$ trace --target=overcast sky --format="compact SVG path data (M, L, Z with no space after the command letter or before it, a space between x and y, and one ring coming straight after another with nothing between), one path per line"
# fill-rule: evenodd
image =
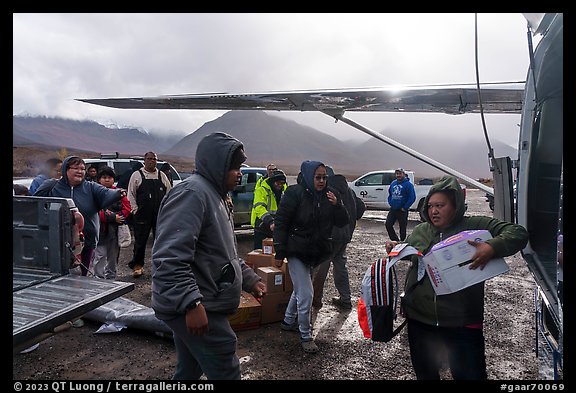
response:
M460 83L475 83L475 14L364 14L360 13L318 14L225 14L13 14L13 114L54 116L141 128L151 131L172 131L185 135L226 112L197 110L132 110L107 108L74 101L78 98L132 97L214 92L245 93L277 90L355 88L397 85ZM527 26L521 13L505 14L478 14L479 75L482 82L525 80L528 66ZM482 135L482 125L479 115L454 116L439 114L370 114L349 113L348 117L374 130L408 129L428 135L443 132L465 137L471 133ZM318 113L270 112L331 133L342 139L368 136L345 124L335 124L330 117ZM491 115L486 118L490 135L516 147L520 115Z

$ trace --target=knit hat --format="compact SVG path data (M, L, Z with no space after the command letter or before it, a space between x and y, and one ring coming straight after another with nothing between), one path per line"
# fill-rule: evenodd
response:
M275 182L279 180L286 182L286 177L285 173L281 170L274 170L272 173L271 177L270 175L270 182Z

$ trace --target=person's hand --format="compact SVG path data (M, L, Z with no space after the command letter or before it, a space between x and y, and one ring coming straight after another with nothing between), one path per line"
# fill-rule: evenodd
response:
M121 224L123 224L125 220L124 216L120 214L116 214L115 217L115 219L116 223Z
M117 189L119 190L120 195L122 198L127 196L127 190L121 188Z
M483 270L485 266L494 256L495 252L492 246L487 243L483 242L477 242L472 240L468 240L468 244L473 245L476 249L475 253L472 258L472 262L469 267L470 269L474 270L480 266L480 270Z
M338 200L336 196L332 191L328 191L326 194L329 201L332 205L336 205L338 201Z
M208 331L208 320L204 306L200 303L199 305L192 309L187 310L186 315L186 323L187 329L189 333L195 336L201 336L205 335Z
M265 295L267 291L267 288L265 283L261 281L258 281L254 286L252 290L252 294L253 293L255 297L261 297Z
M386 254L387 252L389 254L391 251L398 243L397 241L386 241L385 246L386 250Z
M270 224L270 229L273 233L275 227L275 223L271 223L273 224Z

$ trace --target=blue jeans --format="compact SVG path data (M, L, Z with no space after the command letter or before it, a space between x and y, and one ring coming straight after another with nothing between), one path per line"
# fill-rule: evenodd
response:
M462 327L439 327L422 323L409 318L408 323L408 337L412 364L418 380L440 380L439 372L446 357L450 368L453 380L487 380L484 337L482 329Z
M303 263L299 258L293 257L288 257L288 267L290 276L293 283L293 291L286 309L284 318L284 322L291 325L295 323L297 318L298 320L300 333L302 341L308 341L312 339L311 313L313 293L312 280L312 272L313 270L311 266Z

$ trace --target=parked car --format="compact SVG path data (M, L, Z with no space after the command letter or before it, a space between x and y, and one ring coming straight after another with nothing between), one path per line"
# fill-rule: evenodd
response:
M357 179L349 183L350 188L355 192L357 196L363 200L368 210L389 210L388 197L388 189L390 185L396 178L394 169L381 170L368 172ZM412 211L417 211L421 214L421 209L425 198L432 185L422 185L414 183L415 176L413 171L406 171L406 175L414 185L416 194L416 198L410 209Z
M133 164L138 161L144 164L144 157L140 156L133 156L126 158L120 158L118 152L113 153L102 153L99 158L84 158L87 167L92 165L96 165L98 170L102 166L108 166L113 168L116 174L116 181L127 171L131 169ZM174 186L183 180L177 170L170 164L173 183ZM166 161L157 160L157 165L158 169Z
M234 222L236 228L244 225L250 225L252 207L254 195L254 191L256 183L259 179L267 174L266 167L250 167L243 165L241 169L242 177L240 184L236 186L234 190L229 193L232 199L234 210Z
M394 169L387 169L368 172L348 184L358 197L363 200L368 210L384 210L386 211L390 209L388 202L388 190L390 185L396 178ZM421 221L424 221L423 210L424 201L433 183L432 179L427 178L415 183L415 175L413 171L406 170L406 175L414 185L416 196L414 203L410 206L410 211L418 212ZM462 191L466 199L466 184L461 184Z

